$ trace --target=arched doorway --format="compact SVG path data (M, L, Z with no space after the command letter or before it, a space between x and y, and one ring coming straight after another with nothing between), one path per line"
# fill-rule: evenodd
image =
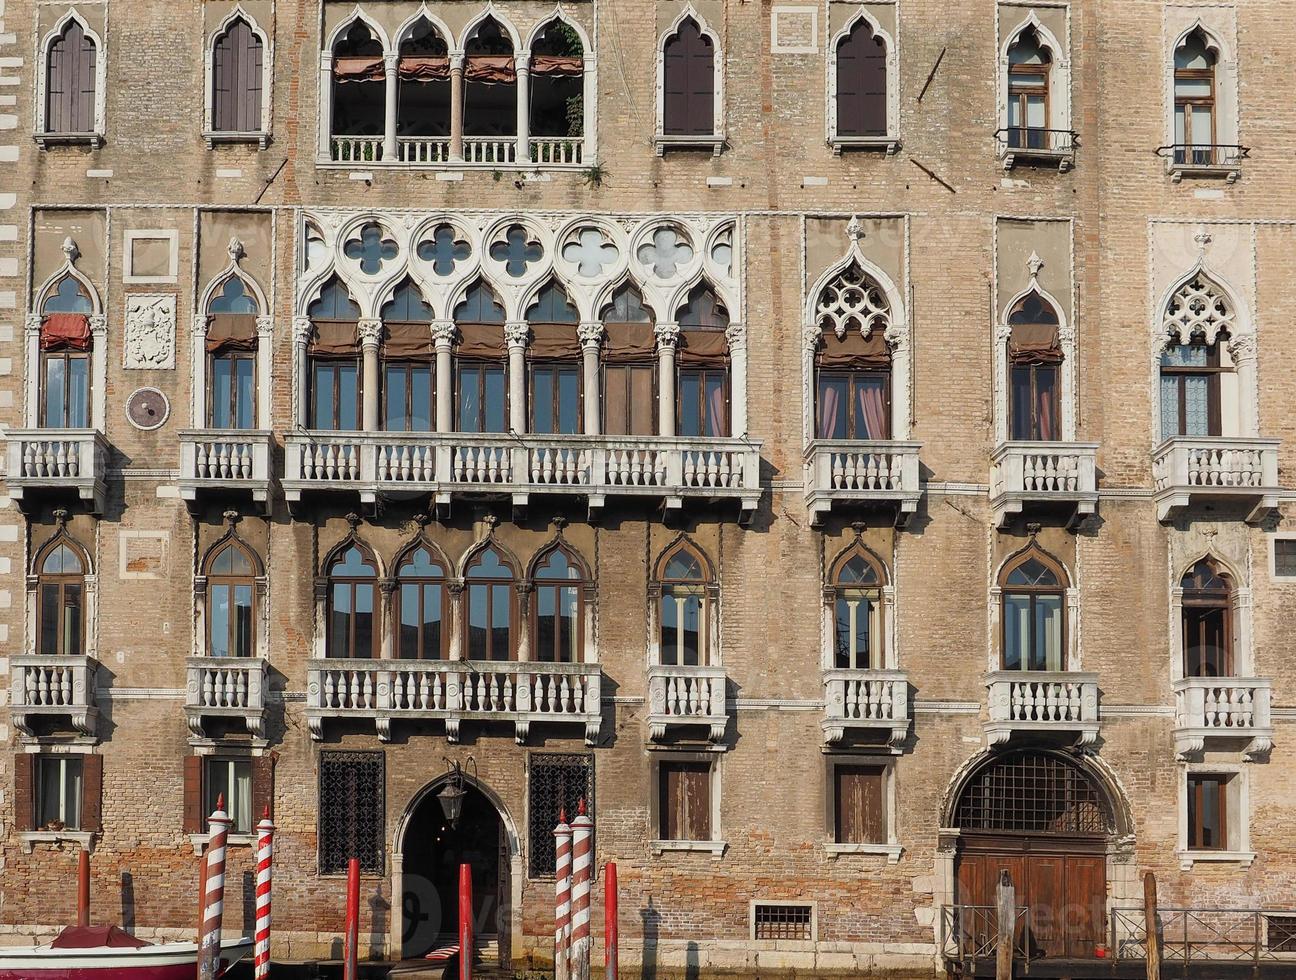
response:
M465 776L461 815L453 826L446 816L436 793L445 783L443 778L426 787L414 800L397 833L400 879L395 890L401 895L399 940L402 959L419 958L440 945L457 942L459 868L464 862L472 867L473 913L477 951L482 958L508 964L512 898L512 877L516 837L510 823L495 800L480 786Z
M1106 854L1115 829L1114 811L1107 793L1097 778L1066 753L1044 750L1020 750L991 756L965 779L954 802L952 825L959 830L955 870L956 903L961 906L995 907L999 873L1007 869L1016 890L1016 905L1030 912L1018 925L1019 942L1029 947L1032 957L1090 958L1105 941L1107 895Z

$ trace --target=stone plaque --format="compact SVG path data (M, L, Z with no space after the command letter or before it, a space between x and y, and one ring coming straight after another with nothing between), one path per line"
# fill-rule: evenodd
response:
M174 294L140 294L128 294L126 301L123 355L125 369L173 370L175 366L176 298Z

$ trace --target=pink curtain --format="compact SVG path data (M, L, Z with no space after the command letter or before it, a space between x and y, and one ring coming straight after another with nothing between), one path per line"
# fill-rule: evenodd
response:
M1040 441L1051 441L1056 440L1053 389L1051 385L1045 386L1037 382L1036 391L1039 437Z
M726 415L726 407L725 392L723 386L717 385L710 390L708 395L709 403L709 413L712 425L712 436L723 436L728 435L728 425Z
M881 385L860 385L858 389L859 397L859 416L864 422L867 432L867 439L885 439L889 437L883 389Z
M840 400L838 388L830 385L820 387L821 402L818 438L823 439L833 438L835 434L835 424Z

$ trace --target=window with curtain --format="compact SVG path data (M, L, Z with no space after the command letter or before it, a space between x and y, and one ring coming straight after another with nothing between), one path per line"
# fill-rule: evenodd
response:
M881 598L882 574L877 564L860 549L839 563L832 580L834 619L834 668L881 669L885 664Z
M1002 633L1001 665L1003 670L1060 671L1065 669L1065 587L1060 566L1033 549L1013 560L1001 575Z
M888 130L887 88L887 53L883 39L876 35L868 22L861 17L838 42L836 50L836 136L841 137L885 137Z
M479 280L467 290L464 300L455 307L454 316L461 338L455 357L456 425L459 432L505 432L508 428L508 391L504 331L504 309L489 286Z
M515 569L494 546L487 546L475 556L466 573L466 613L465 618L467 659L485 661L507 661L513 658L515 651Z
M1220 389L1220 377L1223 371L1219 343L1207 345L1198 338L1188 344L1170 344L1161 355L1160 378L1162 439L1177 436L1220 436L1222 427Z
M214 41L212 53L212 127L215 132L236 133L256 133L262 129L263 44L247 21L240 15Z
M249 657L255 655L255 613L256 569L251 556L240 544L230 540L209 560L207 568L207 655L213 657Z
M464 62L463 131L465 137L514 137L517 133L517 92L515 54L511 38L493 17L487 17L475 30L464 46L465 55Z
M1229 577L1214 560L1202 558L1184 575L1179 584L1182 594L1182 624L1185 677L1227 677L1233 675L1232 643L1233 639L1232 608L1232 584Z
M419 17L399 45L397 131L399 137L420 138L449 138L451 126L451 89L448 45L427 17Z
M656 343L651 312L644 306L642 294L632 283L626 282L616 289L602 314L606 338L602 366L602 432L609 435L656 435L658 420L656 381Z
M356 544L352 544L332 562L328 572L326 656L347 659L370 659L376 655L375 636L377 569L373 559Z
M385 72L382 45L363 21L357 19L335 45L333 55L332 135L383 137L385 125ZM375 148L372 156L360 159L378 159L381 155L381 145Z
M397 650L399 658L405 660L439 660L448 658L449 640L446 603L445 572L442 564L428 548L420 545L406 554L397 571Z
M1215 162L1215 149L1217 118L1216 93L1216 56L1205 33L1199 27L1188 35L1174 53L1174 150L1176 163L1207 165Z
M530 132L532 136L544 138L580 138L583 133L584 111L584 50L579 35L571 26L559 19L554 19L545 25L532 43L530 65Z
M1008 51L1008 145L1014 148L1049 149L1049 88L1052 54L1033 27L1028 27L1020 33Z
M715 129L715 52L712 40L692 17L686 17L675 32L664 40L663 52L662 133L667 136L713 136Z
M1014 305L1008 316L1008 323L1011 329L1008 346L1010 380L1009 391L1010 438L1014 440L1050 441L1060 439L1060 373L1063 356L1059 335L1059 317L1053 307L1038 293L1032 290Z
M89 327L89 317L94 307L85 287L72 276L64 276L47 294L42 306L42 320L40 334L40 426L54 428L88 428L90 423L90 377L93 340Z
M891 357L884 335L891 322L889 302L881 285L854 262L827 282L816 304L816 322L823 334L816 356L815 435L820 439L886 440L891 438Z
M1231 777L1217 774L1209 775L1192 773L1187 776L1187 812L1188 846L1190 850L1228 850L1228 787Z
M57 755L43 755L37 757L36 826L41 829L55 828L76 831L81 827L83 784L83 760L77 756Z
M577 331L579 315L566 293L556 282L550 282L540 290L534 303L527 312L527 320L531 327L532 341L528 348L528 367L530 431L543 434L576 434L582 430L582 354Z
M39 557L37 565L37 650L42 656L61 655L82 655L84 650L85 561L76 549L63 540L57 538Z
M95 44L76 19L70 19L61 32L49 45L46 63L45 132L53 134L91 134L97 131L96 108L97 64L98 52Z
M324 287L318 300L311 304L308 313L315 325L315 336L308 350L310 365L310 428L318 430L356 431L360 428L362 413L361 357L357 333L359 309L351 299L344 285L335 278Z
M661 592L659 612L660 623L659 652L661 664L671 666L706 666L709 662L708 637L708 618L710 614L708 591L709 583L702 557L682 542L668 555L660 566L659 585Z
M204 812L209 814L216 811L219 802L223 801L225 810L232 822L229 831L235 834L250 835L254 830L252 807L252 763L247 759L207 758L205 762L204 785Z
M730 321L728 312L713 290L707 284L699 284L690 291L684 305L677 313L680 332L676 355L677 375L677 434L681 436L720 437L729 435L729 383L728 345L725 333Z
M382 351L382 418L384 431L431 431L434 427L435 399L435 357L430 330L432 312L415 285L407 278L394 291L393 298L382 307L381 315L384 325L384 337Z
M562 547L554 547L534 569L533 628L533 659L544 662L572 663L581 661L584 608L584 577L578 561Z
M231 276L208 304L209 319L206 343L209 376L208 397L209 425L219 429L253 429L256 424L256 352L259 341L256 324L258 305L239 276Z

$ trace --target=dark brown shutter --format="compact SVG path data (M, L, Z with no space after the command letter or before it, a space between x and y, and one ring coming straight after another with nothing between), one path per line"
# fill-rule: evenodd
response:
M712 135L714 130L714 52L711 40L703 35L695 22L689 17L680 26L678 32L666 41L663 51L663 132L667 135Z
M711 839L710 816L711 807L710 792L710 764L703 762L675 762L660 764L660 778L662 793L660 815L664 839L705 841Z
M53 133L68 132L67 115L71 100L68 75L71 59L68 54L66 37L55 40L50 46L47 66L46 89L46 120L45 131Z
M839 843L886 843L883 783L884 771L881 767L869 766L842 765L835 768L837 811L837 839Z
M261 129L263 45L247 22L240 18L215 42L213 54L213 129L220 132L255 132Z
M839 136L885 136L887 131L886 52L882 39L874 36L868 25L861 21L837 47L837 132Z
M186 834L197 834L203 832L202 794L203 768L204 759L200 756L188 756L184 760L183 821L183 829Z
M15 829L21 832L34 830L35 824L34 773L36 756L20 752L14 756L15 785L14 792L14 813Z
M254 826L268 813L273 819L274 807L274 769L279 755L273 751L252 760L252 821Z
M93 42L77 27L77 53L76 77L78 84L72 111L72 127L70 131L80 133L95 131L95 101L96 59L97 53ZM67 38L71 42L72 36L70 31Z
M103 775L103 756L90 754L82 757L82 791L80 825L82 831L97 833L102 831L102 797Z
M46 131L53 133L81 133L94 131L96 49L93 43L85 34L79 23L72 21L65 29L61 37L51 43L46 69Z

